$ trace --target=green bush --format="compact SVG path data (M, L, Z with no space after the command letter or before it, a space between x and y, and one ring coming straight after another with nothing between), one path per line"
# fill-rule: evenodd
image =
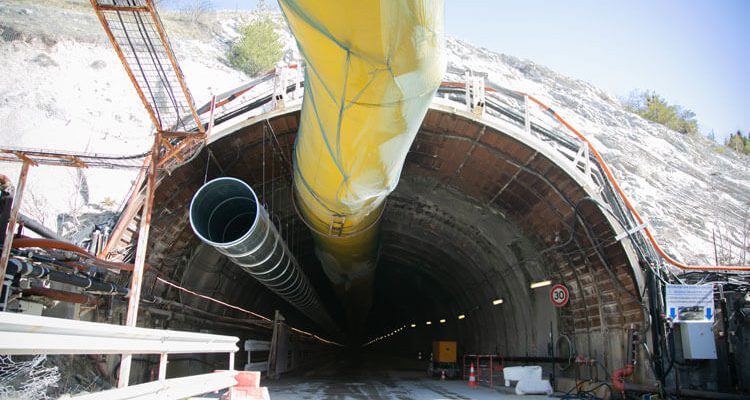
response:
M282 58L282 45L278 33L274 30L275 26L271 18L267 16L260 16L256 19L240 29L241 36L238 40L232 47L228 55L228 59L231 65L251 76L272 68Z
M645 91L641 92L635 91L630 96L630 98L624 101L626 108L633 112L650 121L658 123L678 132L685 134L698 134L698 123L693 112L678 105L670 105L664 98L652 91Z
M726 141L725 144L726 147L735 151L742 154L750 154L750 134L744 135L741 130L737 130L737 132L729 136Z

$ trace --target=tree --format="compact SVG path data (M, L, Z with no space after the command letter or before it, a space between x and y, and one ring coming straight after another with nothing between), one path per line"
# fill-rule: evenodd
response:
M204 17L213 10L213 5L211 0L190 0L183 6L182 11L187 17L187 18L191 23L195 24L203 22Z
M258 11L255 13L254 20L241 28L240 31L241 35L237 42L233 45L228 55L228 59L231 65L249 75L253 76L259 73L272 68L282 57L282 46L279 35L275 30L275 24L270 15L264 8L260 1Z
M725 143L725 146L741 154L750 154L750 137L743 135L742 130L738 130L735 134L730 135Z
M661 96L652 91L634 91L624 102L625 107L631 111L650 121L661 124L671 129L684 134L698 134L698 124L695 113L678 105L671 105Z

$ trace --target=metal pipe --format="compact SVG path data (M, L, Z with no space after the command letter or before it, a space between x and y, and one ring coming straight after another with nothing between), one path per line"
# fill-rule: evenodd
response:
M223 316L181 303L155 296L153 303L155 304L164 306L166 311L170 312L174 309L184 310L218 321L223 321L229 323L236 324L251 325L255 327L268 329L272 327L272 322L257 319L235 318Z
M133 271L134 267L133 264L128 264L109 261L98 258L84 249L74 245L66 241L59 241L51 239L21 237L14 240L11 247L16 249L21 248L36 247L46 249L55 249L75 253L83 258L100 267L129 271ZM83 269L83 266L78 266L75 268Z
M512 356L490 355L484 355L466 354L465 357L475 357L488 358L491 356L497 358L501 363L508 362L533 363L568 363L570 359L562 357L536 356Z
M32 218L21 213L18 213L18 221L22 222L25 228L29 229L43 237L48 239L52 239L61 242L73 243L59 235Z
M248 184L236 178L222 177L208 182L198 190L191 201L189 213L191 228L201 240L229 258L270 290L284 299L321 326L328 327L334 326L332 320L321 304L319 298L272 222L267 211L260 205L256 194Z
M9 221L13 199L13 193L11 181L7 176L0 174L0 241L4 242L6 233L6 229Z
M69 284L83 288L88 291L102 292L121 295L129 295L129 290L111 283L106 283L90 278L63 272L55 271L43 266L32 264L12 257L8 262L6 274L11 275L19 274L33 278L42 279L48 279L52 281Z
M746 399L748 398L746 394L727 393L710 391L686 389L666 388L663 390L668 394L676 395L680 398L719 399L726 400L735 400ZM634 384L625 382L624 387L626 392L651 393L660 393L660 388L655 385Z
M626 351L627 363L623 368L616 370L612 373L612 389L621 393L625 393L625 378L632 375L635 370L635 365L637 360L638 338L638 330L635 325L632 324L628 330L628 337Z
M2 252L0 255L0 277L5 277L7 265L10 257L10 252L13 241L13 236L17 218L20 208L29 167L32 163L29 159L25 159L20 173L8 221L5 227L5 234L2 246Z
M30 287L32 288L22 290L23 295L34 296L40 296L65 302L74 303L90 306L95 306L101 303L100 299L90 295L41 287Z

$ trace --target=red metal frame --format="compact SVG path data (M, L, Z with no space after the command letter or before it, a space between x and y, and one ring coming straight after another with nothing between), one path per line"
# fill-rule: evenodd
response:
M462 368L463 370L462 375L464 380L468 380L468 376L471 363L474 363L475 371L475 377L477 384L485 383L491 388L495 387L494 384L496 380L502 372L504 368L504 360L502 356L496 355L479 355L463 354ZM504 382L504 380L500 378L500 382Z
M13 243L13 235L18 215L22 201L22 198L28 173L29 167L33 162L27 159L23 163L16 187L15 195L14 196L10 215L6 229L2 250L2 254L0 256L0 276L4 279L10 255L10 251Z

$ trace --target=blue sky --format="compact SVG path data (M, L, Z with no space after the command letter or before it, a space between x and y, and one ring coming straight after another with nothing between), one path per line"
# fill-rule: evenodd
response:
M448 33L488 49L532 60L561 73L588 81L618 96L626 96L634 89L652 89L667 99L694 111L704 134L714 130L718 138L738 129L750 130L750 1L709 0L653 1L633 0L611 1L578 0L574 1L544 1L534 0L514 1L448 0L446 4L446 29Z
M668 0L652 1L638 0L598 1L594 0L556 1L527 0L519 1L483 0L446 0L446 30L449 34L490 50L529 59L566 75L588 81L618 96L627 96L633 89L654 90L668 100L694 111L704 134L714 130L719 139L738 129L750 131L750 0ZM216 9L253 8L255 0L213 0ZM276 1L265 1L269 5L276 7Z

